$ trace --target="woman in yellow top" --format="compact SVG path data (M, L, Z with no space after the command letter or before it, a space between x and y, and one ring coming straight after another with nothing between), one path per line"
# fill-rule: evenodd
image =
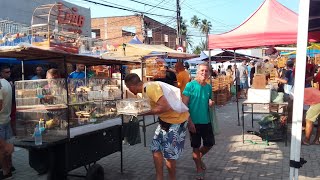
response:
M159 115L159 124L156 130L150 147L153 154L154 164L155 164L157 180L163 180L163 158L165 158L170 180L176 180L176 160L180 157L184 147L185 138L186 134L187 120L189 116L188 112L179 113L174 111L170 106L167 100L159 83L155 82L144 85L140 78L137 74L132 73L125 77L125 83L128 88L133 94L142 93L146 97L150 99L150 103L152 108L151 111L144 115Z

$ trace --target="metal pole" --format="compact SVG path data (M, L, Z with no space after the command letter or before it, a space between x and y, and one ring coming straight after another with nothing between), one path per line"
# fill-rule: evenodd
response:
M181 29L180 25L181 25L180 19L181 21L180 16L180 0L176 0L177 15L176 19L177 17L177 34L178 44L176 45L181 46Z
M22 73L22 80L25 80L24 69L24 60L21 61L22 71L21 70Z
M236 96L237 110L238 125L239 126L240 126L240 122L239 107L238 92L238 86L239 86L237 78L237 66L236 66L235 70L235 74L236 88L235 86L236 92ZM234 49L234 59L236 65L236 53Z
M299 8L298 26L297 45L297 50L296 59L299 61L296 61L296 72L299 72L299 75L294 77L294 96L293 107L292 130L291 134L292 134L291 142L290 157L290 161L300 162L301 144L302 125L303 109L303 103L305 82L306 62L304 59L306 58L306 52L308 37L308 31L310 0L306 0L304 1L300 1ZM298 180L298 174L299 168L295 167L290 167L290 180Z
M67 99L66 98L67 102L67 123L68 121L67 126L67 134L69 141L70 139L70 125L69 127L70 122L70 118L69 105L70 104L69 101L69 95L68 80L68 74L67 69L66 56L64 56L63 59L64 68L65 78L65 85L66 91L67 95L66 93Z

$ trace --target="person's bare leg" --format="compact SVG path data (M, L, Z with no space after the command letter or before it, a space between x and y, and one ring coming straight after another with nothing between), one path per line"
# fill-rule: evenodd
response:
M312 144L318 144L319 146L320 142L319 140L320 136L320 118L318 118L318 124L316 134L315 139L314 139Z
M156 171L156 180L163 180L163 156L161 152L154 152L153 155L154 163Z
M310 143L310 139L312 132L313 126L313 122L309 120L306 120L305 136L305 138L302 143L306 145L309 145Z
M202 158L208 151L209 153L209 150L213 147L207 147L204 146L200 147L200 158L201 168L204 170L206 170L206 166L202 160Z
M195 163L197 172L202 172L203 170L201 166L201 153L199 148L194 148L193 151L193 159Z
M168 170L169 176L169 180L176 180L176 160L168 159L166 161L166 166Z
M212 147L207 147L203 146L200 148L200 152L201 158L208 152L209 152Z

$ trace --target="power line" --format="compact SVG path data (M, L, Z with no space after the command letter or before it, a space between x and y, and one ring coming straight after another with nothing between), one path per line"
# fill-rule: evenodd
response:
M107 7L114 8L127 11L139 13L142 13L156 16L165 17L171 17L173 16L169 16L156 14L146 12L142 12L137 10L132 10L134 9L131 10L127 8L118 7L114 6L101 3L92 1L90 0L84 0L82 1L88 2L90 3L99 5Z
M195 9L191 7L186 3L184 3L189 9L193 10L198 13L210 19L215 22L219 23L225 26L225 27L229 27L230 26L224 23L214 19L210 17Z
M142 4L148 6L155 8L156 8L169 11L175 12L177 11L165 8L159 7L158 5L162 3L164 0L157 5L153 5L146 3L141 2L136 0L128 0L131 1Z

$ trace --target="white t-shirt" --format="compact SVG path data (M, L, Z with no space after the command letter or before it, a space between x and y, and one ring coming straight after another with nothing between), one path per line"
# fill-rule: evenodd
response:
M0 100L2 100L2 108L0 111L0 124L4 124L9 123L11 119L10 117L12 105L12 89L11 85L8 81L4 79L0 79Z

